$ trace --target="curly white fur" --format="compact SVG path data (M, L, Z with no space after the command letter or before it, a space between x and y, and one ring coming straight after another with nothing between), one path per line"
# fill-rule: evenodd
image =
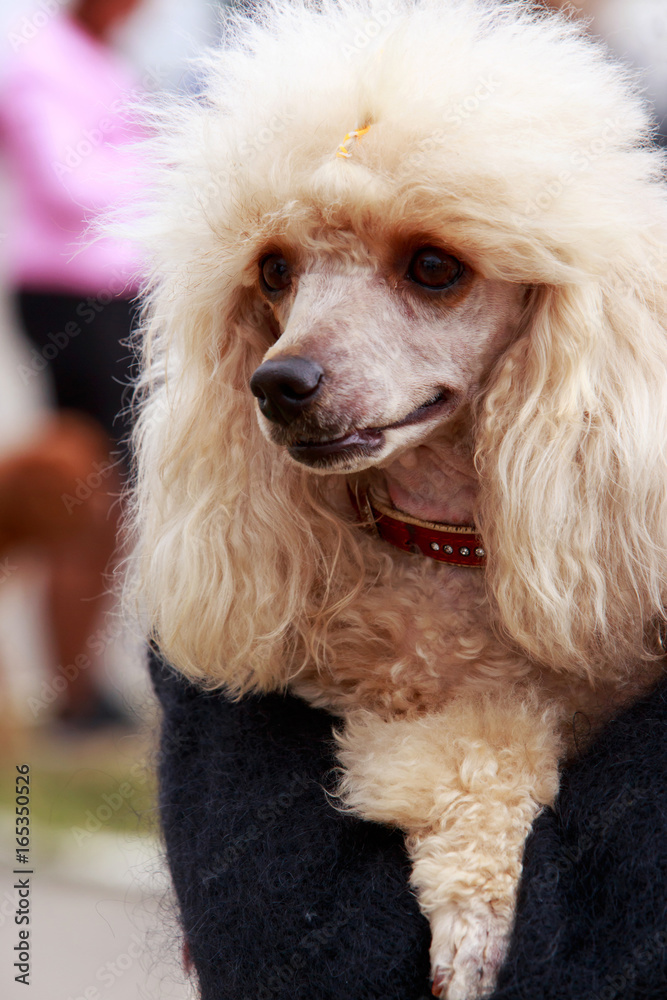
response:
M292 685L312 702L353 717L342 742L347 800L362 814L401 825L408 831L422 905L434 918L434 969L440 990L451 999L489 989L508 934L523 839L538 808L554 798L563 724L577 707L599 720L656 678L656 624L663 619L667 557L667 356L666 207L662 155L651 146L647 113L627 74L571 24L525 5L464 0L265 2L253 20L230 16L225 47L205 57L206 97L164 109L154 147L162 165L142 231L153 264L146 295L144 406L137 430L138 455L136 591L147 625L169 659L192 678L235 694ZM312 261L335 260L341 293L370 274L364 233L386 245L409 224L455 248L482 287L524 290L509 338L480 371L461 418L475 483L475 518L490 557L485 577L400 554L369 538L354 524L340 473L314 475L289 457L261 426L247 382L264 357L293 336L296 313L269 306L258 291L257 257L287 239ZM346 134L368 122L373 126L344 160L334 155ZM361 297L350 291L340 322L353 338ZM472 834L502 800L506 824ZM384 383L402 389L403 371ZM479 765L484 781L464 777ZM411 749L412 738L431 750Z

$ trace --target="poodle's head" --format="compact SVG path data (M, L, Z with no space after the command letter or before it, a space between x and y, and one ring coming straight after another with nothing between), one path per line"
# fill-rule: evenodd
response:
M326 650L325 632L368 572L378 574L388 558L380 545L370 546L344 511L345 477L388 462L468 412L480 489L476 520L488 553L487 584L499 625L512 642L543 663L584 673L636 658L647 624L661 612L667 559L667 371L665 261L666 208L661 154L651 146L649 117L626 74L575 26L526 4L488 0L323 0L285 4L269 1L230 21L228 43L207 59L204 94L160 113L162 171L144 227L153 267L148 287L145 358L148 397L138 429L142 591L150 622L169 657L193 675L222 679L239 689L275 680L297 649Z
M443 245L443 234L415 234L384 230L377 219L373 232L355 233L347 229L320 228L318 245L303 249L286 232L279 244L258 259L257 284L268 310L276 338L250 380L250 389L257 398L260 426L266 437L296 461L315 471L348 473L387 463L399 452L429 438L466 404L474 402L490 369L518 329L524 290L521 285L482 277L457 251ZM328 236L335 245L335 253L327 245Z

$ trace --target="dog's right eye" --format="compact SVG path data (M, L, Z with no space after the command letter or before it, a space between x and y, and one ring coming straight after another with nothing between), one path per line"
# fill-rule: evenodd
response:
M414 282L425 288L437 291L444 291L457 283L465 271L464 265L455 257L434 247L422 247L413 256L408 269L408 277Z
M289 266L285 258L276 254L265 256L260 262L260 280L265 291L269 293L274 293L282 291L289 287L291 280L291 274Z

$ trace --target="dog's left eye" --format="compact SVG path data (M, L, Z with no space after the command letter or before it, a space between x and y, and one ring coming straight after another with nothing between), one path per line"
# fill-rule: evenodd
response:
M416 283L424 287L435 290L443 290L455 284L464 272L464 265L455 257L433 247L425 247L418 250L412 257L407 273L409 278Z
M277 292L285 290L291 284L291 272L288 264L285 258L277 254L273 254L265 257L260 261L260 280L266 292Z

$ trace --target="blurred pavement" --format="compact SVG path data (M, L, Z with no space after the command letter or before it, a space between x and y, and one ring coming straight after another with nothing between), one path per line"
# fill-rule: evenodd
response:
M156 878L154 873L159 864L157 848L151 844L152 856L138 861L137 854L149 854L147 843L140 852L135 844L112 844L110 837L104 851L103 868L129 861L135 876L122 881L80 878L75 869L68 874L38 868L32 878L32 918L30 942L32 961L29 989L13 980L13 948L18 942L18 929L13 921L15 875L6 867L0 865L0 994L8 1000L28 996L33 1000L127 1000L134 997L150 1000L190 1000L194 995L179 967L180 946L176 926L175 911L169 897L166 877ZM151 874L149 890L145 884L149 870Z
M0 579L0 979L0 998L40 1000L189 1000L194 995L180 967L181 943L175 908L154 828L150 741L140 733L116 734L101 747L94 737L71 737L49 731L50 707L35 712L29 705L44 691L51 652L42 624L43 579L38 566L28 566ZM166 90L187 89L193 84L183 60L214 38L217 13L215 0L149 0L118 39L147 87ZM7 195L0 163L0 455L30 437L49 406L49 387L39 378L21 379L20 368L30 355L17 330L2 283L3 209ZM32 957L29 988L14 981L19 926L13 921L18 899L12 865L15 856L13 787L15 764L30 762L35 781L32 789L31 894L30 952ZM143 661L135 639L114 625L100 668L107 693L143 720L150 716L150 696ZM63 0L0 0L0 57L24 42L66 4ZM104 810L124 781L129 781L132 794L108 821ZM102 822L90 822L91 813Z

